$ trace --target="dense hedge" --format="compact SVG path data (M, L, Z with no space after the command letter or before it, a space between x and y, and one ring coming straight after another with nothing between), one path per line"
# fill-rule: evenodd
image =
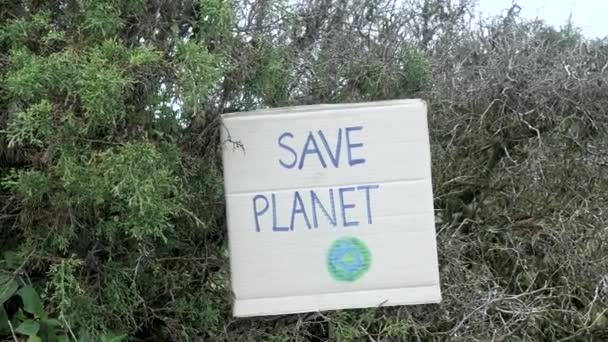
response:
M0 9L0 339L14 340L30 335L46 341L154 340L377 341L446 339L465 340L584 340L608 338L608 173L608 44L584 39L571 24L557 31L541 22L520 20L517 5L494 20L470 22L474 7L467 1L306 1L298 2L198 0L97 0L23 1L3 0ZM444 303L437 305L342 311L247 319L232 319L221 166L219 131L221 113L277 106L390 99L420 96L429 101L437 228Z

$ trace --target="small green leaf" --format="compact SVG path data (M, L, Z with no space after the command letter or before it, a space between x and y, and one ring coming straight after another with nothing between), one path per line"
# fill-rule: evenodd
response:
M106 334L108 335L104 335L102 339L103 342L123 342L126 337L126 335L120 335Z
M44 322L49 326L55 328L61 328L63 327L61 323L56 319L49 319Z
M70 342L70 341L67 335L60 335L62 336L57 336L56 342Z
M8 274L2 273L0 273L0 284L2 284L6 283L13 278ZM4 254L6 254L5 252Z
M3 278L0 282L0 305L4 304L6 301L14 295L18 288L18 284L14 279L10 278L7 279L3 277Z
M44 311L41 300L38 294L34 288L28 285L21 287L21 289L17 292L22 299L25 311L29 313L33 314L39 317L44 317Z
M54 342L63 341L62 337L65 331L62 325L58 320L54 319L43 319L41 322L41 330L45 331L45 335L47 338L46 342ZM70 340L65 340L68 341Z
M19 322L23 321L27 319L29 319L20 307L17 312L15 314L13 318L14 319L15 319ZM13 320L10 321L13 322ZM14 323L13 325L15 325Z
M64 335L57 335L57 333L50 331L52 332L44 331L46 332L39 334L41 335L45 337L46 337L45 342L51 342L66 341L60 337ZM67 340L68 342L70 341L68 340Z
M30 335L27 341L28 342L42 342L42 339L39 337L34 335Z
M21 257L15 252L11 251L7 251L7 252L2 253L2 263L4 264L4 268L7 269L17 269L21 265L23 261ZM5 281L1 280L4 277L0 275L0 284L1 284ZM8 276L4 276L5 277L10 277Z
M89 335L84 329L81 329L78 334L78 342L93 342L93 340Z
M35 336L38 332L40 329L40 324L32 320L25 320L15 329L15 333L16 332L23 335L30 336Z
M0 335L10 332L10 328L8 324L9 317L4 308L0 303Z

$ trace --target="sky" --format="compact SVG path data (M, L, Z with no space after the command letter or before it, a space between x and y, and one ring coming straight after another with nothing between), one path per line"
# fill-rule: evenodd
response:
M604 0L520 0L516 2L523 8L521 14L525 17L533 19L537 17L544 20L557 28L564 25L571 13L575 26L581 28L585 36L589 38L602 38L608 35L608 20L605 15L608 11L608 1ZM509 8L512 4L512 0L479 0L480 10L486 15L496 15Z

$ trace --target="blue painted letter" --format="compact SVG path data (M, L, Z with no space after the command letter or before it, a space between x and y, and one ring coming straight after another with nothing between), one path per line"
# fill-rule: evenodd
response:
M294 229L295 218L296 214L301 213L303 216L306 222L308 229L311 229L310 223L305 211L302 201L302 200L298 191L296 191L294 197L294 199L292 209L290 228L291 230L295 230Z
M303 151L300 157L299 169L303 168L305 158L307 154L312 154L316 153L323 168L326 168L326 164L320 152L317 144L311 131L309 134L303 149ZM309 149L310 144L314 145L314 149Z
M259 216L264 214L268 209L269 205L267 198L263 195L257 195L253 197L254 217L256 225L256 231L260 233ZM259 210L258 209L257 204L257 200L260 199L264 201L265 205L263 209Z
M286 163L280 159L279 158L279 163L284 167L288 169L292 168L296 165L297 161L297 155L295 151L290 147L286 145L282 142L283 139L287 137L292 138L294 137L292 133L288 132L284 132L278 139L278 145L283 148L289 151L293 156L293 161L289 164Z
M346 133L346 137L348 153L349 163L350 166L353 166L357 164L361 164L365 162L365 158L353 159L352 153L352 149L360 147L364 146L363 145L363 143L351 143L350 132L353 131L359 131L363 129L363 127L361 126L358 126L354 127L348 127L345 129Z
M326 138L321 130L317 131L324 145L328 155L331 160L332 164L337 168L339 167L339 163L341 148L342 133L342 129L341 127L338 131L338 136L336 145L336 149L335 153L332 153L331 149L328 142Z
M379 185L375 184L377 185L370 185L358 186L357 189L360 190L364 189L366 192L367 214L368 216L368 224L372 224L372 213L370 201L370 189L375 189L379 188Z
M272 196L272 200L273 218L273 231L289 231L289 227L281 227L277 225L277 221L276 202L276 196L273 192Z
M313 217L314 227L318 229L317 209L316 211L317 203L327 218L331 225L335 227L337 224L336 212L335 207L333 189L329 189L330 198L331 204L331 212L332 210L331 217L326 209L322 204L319 198L314 191L315 190L310 190L312 206Z
M347 221L346 216L346 209L350 209L355 208L355 204L345 204L344 201L344 193L347 192L354 191L356 187L347 187L343 188L339 188L340 201L342 212L343 223L344 227L354 226L358 226L360 222L356 221Z

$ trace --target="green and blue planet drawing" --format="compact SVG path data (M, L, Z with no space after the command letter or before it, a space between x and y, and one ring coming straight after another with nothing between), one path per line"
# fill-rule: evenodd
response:
M364 242L357 238L353 237L346 237L335 240L332 244L327 254L327 266L330 274L336 281L353 282L359 279L369 270L371 263L371 254Z

